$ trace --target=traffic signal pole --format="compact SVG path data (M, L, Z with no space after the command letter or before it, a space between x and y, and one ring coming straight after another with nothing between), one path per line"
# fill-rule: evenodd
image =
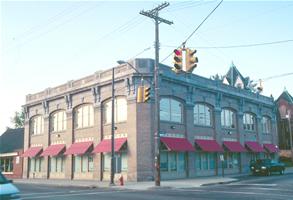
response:
M161 177L160 174L160 113L159 109L160 109L159 88L159 23L163 22L169 25L173 24L173 22L164 19L159 17L159 11L168 6L170 4L166 2L162 4L151 10L147 11L141 11L140 14L151 18L155 20L155 56L154 77L154 81L155 103L155 111L154 115L156 116L154 118L155 126L154 136L155 144L155 186L160 186Z

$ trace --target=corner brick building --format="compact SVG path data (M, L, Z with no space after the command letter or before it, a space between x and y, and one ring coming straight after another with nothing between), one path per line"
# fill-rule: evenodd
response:
M213 80L187 73L175 74L168 66L160 65L160 124L161 146L160 154L162 179L170 179L222 174L222 165L226 174L237 173L248 171L249 162L257 158L266 157L276 158L278 138L276 128L276 117L273 99L247 90L248 80L241 75L233 64L224 79ZM112 70L106 70L53 88L49 88L36 94L27 95L24 107L26 116L24 146L24 167L23 178L82 179L109 180L110 170L110 163L111 105L111 77ZM154 102L153 97L146 103L136 103L137 88L142 84L148 85L148 82L141 83L141 75L137 73L127 64L115 66L115 176L121 174L129 181L154 180ZM129 62L148 80L152 81L154 63L153 59L136 59Z

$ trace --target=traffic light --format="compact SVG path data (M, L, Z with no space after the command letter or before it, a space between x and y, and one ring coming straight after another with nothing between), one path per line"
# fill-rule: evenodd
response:
M144 102L148 102L146 101L150 100L150 98L151 88L149 87L144 87Z
M198 51L187 48L186 51L186 55L185 53L186 59L186 72L187 72L191 73L194 69L195 68L197 67L198 59L195 55L195 53Z
M143 101L144 90L144 86L139 86L137 90L137 101L138 103L142 103Z
M181 71L182 69L182 50L181 48L179 49L175 49L174 52L174 58L173 56L174 62L173 60L174 64L174 68L173 70L177 73Z

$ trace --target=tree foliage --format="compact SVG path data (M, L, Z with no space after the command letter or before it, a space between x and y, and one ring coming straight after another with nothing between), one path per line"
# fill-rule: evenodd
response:
M24 112L23 110L20 112L16 111L14 116L15 117L11 118L11 122L14 124L14 128L22 128L24 127L24 123L25 115L24 117Z

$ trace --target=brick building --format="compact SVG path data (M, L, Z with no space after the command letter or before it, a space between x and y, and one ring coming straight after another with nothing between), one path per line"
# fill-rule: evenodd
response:
M9 178L22 178L23 160L21 156L23 152L24 138L24 129L22 128L12 129L8 128L0 137L0 169L5 176Z
M278 125L279 145L279 146L281 150L281 154L286 157L290 157L290 137L289 120L290 118L291 130L292 132L293 130L293 98L286 89L283 92L276 101L276 105L278 109L277 119ZM292 143L293 142L293 138L291 138ZM289 115L291 117L288 119Z
M249 81L241 75L233 64L224 79L212 80L192 74L175 74L168 66L160 65L160 99L161 171L162 179L167 179L214 175L221 174L223 165L226 173L239 173L248 170L249 161L261 157L275 157L277 149L276 145L278 141L276 129L276 119L273 99L249 91L247 86ZM27 95L25 107L25 129L24 178L52 178L109 180L110 166L111 103L111 76L112 70L106 70L53 88L49 88L36 94ZM154 101L152 97L148 103L137 103L136 98L137 89L142 83L141 75L136 73L129 65L124 64L115 67L115 165L116 175L123 174L125 179L133 181L153 180L154 170ZM148 80L152 81L154 61L150 59L136 59L129 62ZM143 83L148 86L148 81ZM221 163L222 156L225 160Z

